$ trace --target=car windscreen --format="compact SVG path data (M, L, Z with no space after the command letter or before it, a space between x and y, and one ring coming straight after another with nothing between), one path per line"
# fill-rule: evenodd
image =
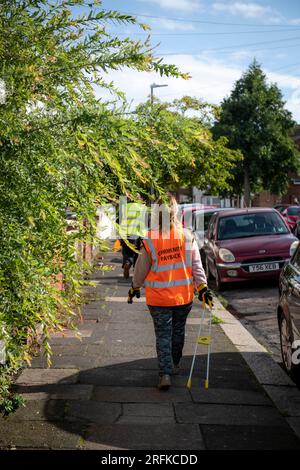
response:
M289 233L288 229L278 213L274 212L258 212L260 213L243 214L239 215L225 216L220 218L218 226L218 240L234 239L258 236L268 235L285 234Z
M289 207L287 210L287 214L293 216L300 216L300 207Z

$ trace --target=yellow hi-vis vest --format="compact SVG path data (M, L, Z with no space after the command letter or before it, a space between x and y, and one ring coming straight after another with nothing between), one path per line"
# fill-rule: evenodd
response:
M122 214L122 217L120 225L120 234L123 239L132 238L145 237L147 233L147 219L148 209L145 204L137 203L127 203L125 210Z

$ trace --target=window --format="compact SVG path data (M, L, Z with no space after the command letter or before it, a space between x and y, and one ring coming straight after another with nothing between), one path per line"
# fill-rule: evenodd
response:
M300 206L298 207L289 207L287 210L287 214L293 216L300 216Z
M210 220L215 212L214 211L210 211L208 212L196 212L194 216L194 219L193 224L194 230L203 232L204 231L206 232L208 229Z
M217 214L214 214L211 218L208 226L208 230L207 237L211 239L213 236L215 227L216 217L217 219Z
M255 213L249 213L238 215L220 217L218 231L218 239L221 240L242 238L258 236L271 235L285 234L289 233L285 224L277 212L259 212Z

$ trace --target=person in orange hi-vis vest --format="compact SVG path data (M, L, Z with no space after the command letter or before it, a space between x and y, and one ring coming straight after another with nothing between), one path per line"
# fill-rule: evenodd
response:
M128 303L132 303L132 298L140 296L140 287L145 286L146 303L152 316L156 338L156 346L158 359L159 375L158 389L167 390L171 385L171 375L179 371L179 365L182 355L184 343L186 318L191 310L194 297L194 290L197 290L199 299L209 305L212 301L212 295L207 286L207 280L202 264L198 247L190 231L185 230L177 218L178 207L174 198L169 196L167 204L160 200L152 209L151 228L143 242L136 264L131 288L128 293Z

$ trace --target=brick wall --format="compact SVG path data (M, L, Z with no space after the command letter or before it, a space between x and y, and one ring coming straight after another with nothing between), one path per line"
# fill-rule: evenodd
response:
M255 195L254 200L253 198L252 206L257 207L273 207L278 201L278 196L272 194L268 191L264 191L260 193Z

